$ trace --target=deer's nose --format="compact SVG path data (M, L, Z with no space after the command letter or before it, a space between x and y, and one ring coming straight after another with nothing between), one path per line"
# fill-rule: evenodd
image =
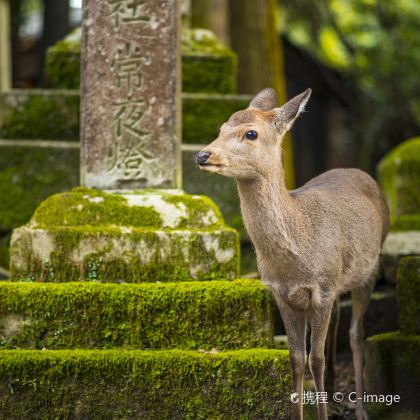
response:
M197 164L202 165L206 165L207 162L209 157L210 157L210 152L205 152L201 151L197 153L196 160Z

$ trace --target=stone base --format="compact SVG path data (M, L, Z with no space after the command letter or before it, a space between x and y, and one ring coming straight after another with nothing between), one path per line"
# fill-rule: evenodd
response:
M196 351L125 351L111 350L89 351L78 350L68 351L3 351L0 360L0 419L29 419L36 413L37 418L118 419L264 419L290 419L290 396L291 384L288 351L256 349L224 352L201 353Z
M70 192L51 196L41 204L28 224L13 231L11 242L11 278L16 279L26 279L30 281L85 281L124 282L232 279L237 276L239 265L239 240L237 232L226 226L217 207L211 200L203 196L185 194L177 190L150 190L126 193L112 193L84 188L76 188Z
M219 350L258 347L273 347L273 318L274 304L270 291L257 280L242 280L226 281L126 284L102 284L87 282L54 284L46 283L0 282L0 349L24 348L29 349L61 349L88 348L107 349L121 347L132 349L169 349L173 348L210 350L214 348Z
M412 230L410 231L389 232L387 236L382 248L381 255L381 264L384 276L387 283L392 284L396 283L397 268L401 257L412 255L420 255L420 230Z
M371 337L366 340L365 354L365 376L366 392L369 394L382 395L391 394L400 396L400 402L388 407L390 411L396 408L401 412L402 409L407 409L411 411L415 411L420 415L420 400L418 397L418 391L420 388L420 367L419 363L420 351L420 336L406 336L394 331L394 333L390 333L382 334Z

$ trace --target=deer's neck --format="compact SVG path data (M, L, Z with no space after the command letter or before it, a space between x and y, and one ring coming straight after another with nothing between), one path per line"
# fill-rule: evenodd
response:
M259 256L268 256L280 253L298 257L299 251L302 247L302 228L305 223L303 215L295 198L290 195L285 185L282 169L277 170L278 176L267 178L263 177L256 179L248 180L238 179L237 183L241 204L241 209L245 225Z

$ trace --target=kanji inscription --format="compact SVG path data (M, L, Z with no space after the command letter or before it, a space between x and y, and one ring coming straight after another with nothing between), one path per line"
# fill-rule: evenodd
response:
M85 0L84 8L82 48L81 165L81 176L83 185L105 189L137 189L147 187L180 188L180 134L179 26L179 8L176 0Z

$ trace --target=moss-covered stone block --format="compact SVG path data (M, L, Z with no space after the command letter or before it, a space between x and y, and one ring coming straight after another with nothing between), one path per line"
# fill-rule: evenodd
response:
M80 108L79 91L61 90L30 90L16 89L6 92L0 93L0 138L9 139L78 140L80 128L79 119ZM251 97L244 95L192 94L182 94L183 111L182 137L183 143L191 143L206 144L215 138L218 134L220 126L235 112L248 106Z
M386 411L390 411L397 406L398 410L407 409L416 412L420 415L420 401L418 397L418 391L420 388L420 364L418 363L420 356L420 335L404 335L397 332L370 336L366 341L365 350L365 375L366 391L368 394L381 395L400 395L400 401L393 406L383 407ZM387 418L384 412L382 418Z
M26 142L0 140L0 195L1 199L0 214L0 231L7 231L28 222L40 202L52 194L70 189L76 186L79 181L79 149L76 144L65 142L26 141Z
M290 390L291 384L287 351L255 349L224 352L214 354L175 350L169 351L6 351L2 351L0 359L0 418L32 418L34 413L40 418L129 419L204 418L250 419L285 419L290 417Z
M181 36L182 70L182 91L187 92L232 93L236 92L236 82L237 60L236 55L227 47L219 41L211 31L202 29L184 29ZM46 77L47 85L51 88L57 88L78 89L80 85L80 47L81 29L77 28L65 38L48 49L46 56Z
M415 257L405 257L400 260L398 269L397 280L397 292L399 311L400 330L406 334L420 334L420 256Z
M48 87L55 89L79 89L80 85L80 53L81 27L75 29L63 39L59 41L53 46L48 48L46 53L45 72L45 80Z
M32 89L28 90L19 89L0 93L0 138L7 139L35 139L68 140L77 140L79 136L80 119L79 116L79 93L76 91L61 91L57 90L53 91Z
M229 119L232 114L247 107L251 99L248 95L228 95L206 94L188 94L186 93L182 95L183 101L183 118L182 139L183 143L207 144L218 136L221 125Z
M378 177L389 206L391 214L391 231L398 231L417 230L420 226L420 196L419 192L420 178L420 136L406 141L401 144L394 149L382 159L378 166Z
M239 265L239 239L236 231L226 226L218 208L209 198L197 195L188 195L179 190L146 190L119 194L84 188L77 188L69 192L51 196L40 205L27 225L14 230L11 241L11 277L17 279L29 279L35 281L51 281L55 282L83 280L87 281L124 282L158 281L231 279L237 276Z
M184 29L181 38L182 66L182 92L231 93L236 92L236 82L237 60L236 56L231 50L221 43L211 31L203 29Z
M114 348L119 347L152 349L165 348L204 349L224 349L262 347L273 347L274 323L273 318L274 306L270 291L257 280L242 279L233 281L226 281L126 284L74 283L53 283L0 282L0 348L52 349L89 348Z

